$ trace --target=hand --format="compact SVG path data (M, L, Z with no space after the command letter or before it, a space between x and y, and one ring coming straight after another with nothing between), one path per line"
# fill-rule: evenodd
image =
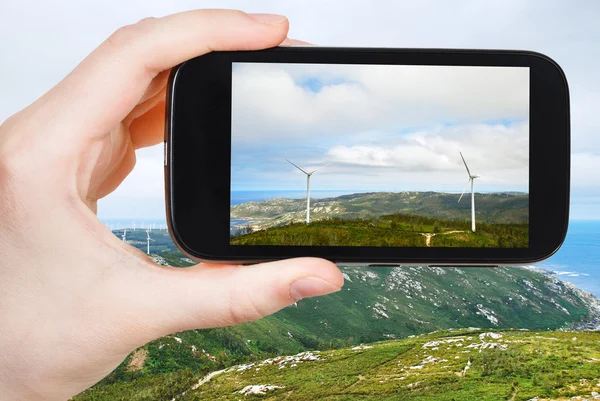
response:
M271 47L285 42L289 21L277 15L249 15L238 11L208 10L186 12L157 19L147 19L120 29L97 48L61 82L35 102L0 125L0 392L3 400L64 400L91 386L114 369L133 350L151 340L177 331L228 325L254 320L279 310L301 298L325 294L341 289L344 280L333 263L321 259L303 258L246 267L201 264L187 269L160 267L141 252L117 239L96 217L97 200L114 191L135 166L135 150L162 142L167 71L180 62L213 50L247 50Z

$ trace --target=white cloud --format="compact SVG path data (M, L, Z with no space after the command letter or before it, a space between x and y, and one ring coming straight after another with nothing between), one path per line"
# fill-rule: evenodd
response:
M305 138L309 135L353 134L366 130L387 130L422 125L507 119L527 119L529 110L529 70L525 68L418 66L328 65L283 64L275 65L246 63L238 65L233 74L232 128L234 141L256 141L275 138L280 141L290 138ZM339 84L325 85L318 93L304 88L300 85L306 77L328 82L338 80Z
M392 166L408 171L462 170L464 167L459 156L459 151L472 163L482 169L491 170L520 170L522 175L527 176L528 166L528 127L527 122L513 126L477 124L464 126L442 127L432 130L405 135L397 144L390 145L385 143L375 146L366 146L360 145L352 146L336 145L325 153L335 161L368 166Z

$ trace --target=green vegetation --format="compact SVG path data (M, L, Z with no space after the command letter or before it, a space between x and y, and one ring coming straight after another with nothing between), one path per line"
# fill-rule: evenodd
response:
M464 329L435 332L401 340L380 342L364 346L321 352L305 352L295 356L258 359L249 364L237 365L223 371L201 372L194 374L187 370L178 375L164 374L155 376L152 381L142 379L131 383L118 382L86 392L74 399L78 401L107 400L175 400L179 401L260 399L269 400L285 399L294 401L323 400L454 400L508 400L523 401L538 397L542 399L567 400L574 396L593 398L593 392L600 392L600 332L557 332L493 331L478 329ZM138 392L130 390L135 383Z
M325 297L306 299L261 320L232 327L181 332L151 342L130 355L118 368L97 385L73 399L77 401L153 401L170 400L188 391L176 401L203 399L232 399L349 400L354 399L379 400L394 399L427 400L489 400L504 399L527 400L535 396L590 394L594 368L600 373L598 362L587 362L598 358L599 335L590 333L552 333L506 332L503 341L512 348L504 350L463 348L450 351L443 347L422 349L424 343L441 337L466 335L465 330L430 334L425 333L453 327L478 327L483 328L468 335L475 343L481 331L516 329L546 330L569 329L576 327L595 327L600 308L595 298L539 270L510 267L491 268L369 267L342 267L345 283L343 290ZM309 349L324 360L307 360L279 369L279 362L238 371L240 364L260 363L269 358L300 353ZM166 246L153 258L179 266L188 266L191 262L175 250L166 232L153 231L150 236ZM401 379L396 369L413 366L425 359L425 350L434 358L448 359L448 363L427 364L421 369L406 369L426 376ZM269 390L265 396L238 394L246 385L269 384L286 388ZM206 374L235 366L236 370L216 376L205 385L190 391ZM471 350L472 365L465 376L455 375L466 363L465 350ZM359 344L371 344L374 348L351 350ZM585 386L578 386L579 378L590 380ZM135 243L139 248L145 250L145 243ZM588 348L590 342L595 341L596 348ZM404 339L398 341L380 342L391 339ZM559 351L553 348L554 344L560 345Z
M254 232L240 231L231 237L231 245L292 245L315 246L379 246L402 247L498 247L515 248L528 246L528 224L498 224L478 223L476 232L471 232L471 221L455 220L444 220L414 215L396 213L368 219L353 219L331 218L314 221L308 225L304 223L291 223Z

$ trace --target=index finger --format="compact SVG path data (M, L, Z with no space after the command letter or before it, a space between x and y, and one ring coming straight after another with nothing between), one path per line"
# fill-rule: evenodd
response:
M115 126L129 113L142 97L151 81L157 74L191 58L201 55L213 50L255 50L275 46L285 40L289 25L287 19L283 16L268 14L249 14L233 10L196 10L171 15L160 18L149 18L119 29L85 59L60 83L40 99L44 125L48 131L48 120L56 127L61 127L52 133L63 136L62 140L80 140L97 138Z

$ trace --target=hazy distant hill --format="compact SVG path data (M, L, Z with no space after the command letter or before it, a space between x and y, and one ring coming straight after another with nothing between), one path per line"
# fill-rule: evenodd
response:
M457 219L470 221L470 213L471 209L470 196L465 196L459 204L457 194L430 192L378 192L346 195L333 198L311 199L311 219L316 220L329 217L349 218L370 218L393 213L413 214L447 220ZM262 228L294 221L301 221L305 219L306 199L296 199L278 198L257 202L250 202L232 206L230 214L232 219L262 220L258 225ZM488 194L475 194L476 210L476 219L481 222L494 223L528 223L529 198L527 194L511 192Z

